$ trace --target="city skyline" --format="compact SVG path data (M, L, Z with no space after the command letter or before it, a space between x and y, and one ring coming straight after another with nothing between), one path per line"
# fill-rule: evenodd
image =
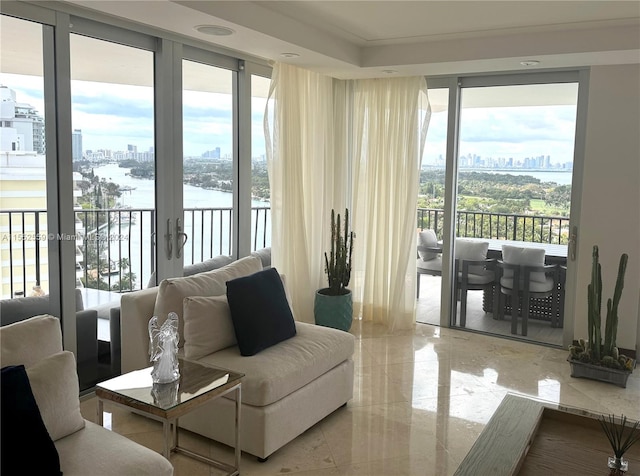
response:
M502 158L522 162L533 157L550 156L550 163L565 169L573 160L575 125L575 106L535 106L526 108L518 107L468 108L462 111L459 157L473 156ZM135 144L139 150L151 150L154 146L153 113L153 88L134 86L72 81L72 129L81 129L84 151L106 149L124 151L129 144ZM229 95L189 91L184 97L183 129L184 157L199 157L207 151L221 148L220 157L231 157L232 143L232 111ZM423 165L439 165L441 156L446 155L447 111L432 113L422 160ZM30 104L43 116L42 77L1 74L0 82L17 92L19 102ZM252 98L252 157L265 156L263 125L264 98ZM215 95L219 100L210 103Z

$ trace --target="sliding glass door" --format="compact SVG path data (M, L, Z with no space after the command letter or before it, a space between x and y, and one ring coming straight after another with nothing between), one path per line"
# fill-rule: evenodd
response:
M564 340L564 303L566 294L573 291L566 287L567 266L571 266L570 244L576 233L570 221L574 169L575 144L583 139L577 137L579 72L560 72L484 77L451 78L447 89L450 114L443 121L443 128L439 127L437 111L432 118L423 165L419 203L418 231L433 229L441 255L429 254L428 258L442 257L441 273L433 273L426 258L418 256L418 273L424 267L417 307L417 322L444 324L476 331L561 346ZM523 302L524 280L520 279L513 296L509 295L508 280L512 277L500 261L512 262L511 249L503 253L505 247L515 247L522 256L533 257L539 266L547 265L550 271L532 275L539 283L530 284L533 298ZM425 291L424 282L438 283L441 275L447 285L441 288L439 323L434 306L426 304L426 299L438 294Z
M155 257L152 241L155 224L155 182L153 52L72 33L70 40L73 146L74 203L77 231L78 272L88 304L103 302L107 294L89 290L105 291L117 294L145 287L155 267Z
M418 246L427 246L441 250L438 252L417 250L417 303L416 318L417 322L436 325L440 325L442 282L442 250L445 216L444 212L445 198L445 179L447 167L447 136L449 113L449 91L445 88L433 88L428 90L429 102L432 110L421 166L417 216Z
M463 87L461 94L461 103L455 227L457 240L455 256L462 258L478 258L486 252L488 258L513 262L522 257L523 263L555 266L546 273L531 274L528 287L535 298L524 301L524 275L515 291L510 269L473 267L465 274L459 269L458 283L464 282L465 290L459 291L457 311L453 324L484 332L511 336L561 346L563 337L560 292L563 287L570 234L570 216L578 86L577 82L475 87ZM494 276L501 281L490 283L489 277Z
M184 237L184 265L194 264L219 255L233 255L233 228L234 206L233 193L235 181L234 146L234 71L190 60L182 60L183 158L183 173Z

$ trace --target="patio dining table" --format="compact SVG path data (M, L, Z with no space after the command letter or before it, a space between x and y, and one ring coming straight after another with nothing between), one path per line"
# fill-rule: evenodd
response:
M546 298L531 298L529 318L541 320L550 321L552 327L563 327L564 313L564 290L568 249L568 245L491 239L476 239L489 243L487 258L502 259L502 245L509 245L521 247L540 248L545 249L545 265L554 264L560 266L557 292ZM494 296L501 291L498 283L494 283L492 287L483 292L483 310L487 313L493 313ZM513 311L511 300L511 296L505 296L505 314L512 315ZM557 315L552 317L552 304L554 299L558 299ZM522 304L518 303L515 313L522 308Z
M488 256L490 258L502 259L502 246L507 245L531 248L541 248L545 250L545 260L546 264L551 264L566 265L566 263L568 252L568 246L564 244L537 243L509 240L487 239L480 239L470 238L472 239L489 243Z

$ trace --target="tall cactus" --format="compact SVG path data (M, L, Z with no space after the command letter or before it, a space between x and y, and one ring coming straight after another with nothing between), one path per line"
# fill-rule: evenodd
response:
M613 356L616 345L616 339L618 323L618 307L624 283L624 277L628 260L628 254L622 254L620 259L617 278L615 288L613 299L609 298L607 302L607 311L605 332L604 355L607 356Z
M594 246L591 278L591 282L588 286L588 344L591 362L599 362L606 357L612 357L617 360L618 358L616 344L616 339L618 323L618 308L624 284L624 277L629 256L625 253L621 254L613 299L609 298L607 302L607 312L605 326L605 338L603 347L601 332L601 319L602 285L601 266L599 262L598 246Z
M591 282L588 286L588 343L591 353L591 358L595 361L600 361L601 335L601 311L602 289L601 266L599 262L599 253L598 246L594 244L592 255L592 263Z
M346 288L350 280L353 243L354 233L349 231L349 218L348 209L345 209L344 235L342 235L340 213L336 218L334 209L331 213L331 248L329 257L325 251L325 270L327 274L329 286L329 294L334 295L347 294Z

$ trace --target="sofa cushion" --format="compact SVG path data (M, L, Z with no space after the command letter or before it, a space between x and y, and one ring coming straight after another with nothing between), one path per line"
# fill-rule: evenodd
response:
M267 247L252 252L250 256L255 256L261 259L262 265L264 270L271 267L271 247Z
M56 317L48 315L41 315L8 325L0 327L0 360L3 366L23 364L27 368L44 358L62 351L62 336L60 322Z
M88 421L84 429L55 442L61 462L61 466L64 476L102 476L125 475L148 476L169 476L173 474L173 468L170 462L155 451L139 444L124 436Z
M474 240L470 239L458 238L455 241L455 258L460 260L479 261L486 260L489 244L488 242ZM483 275L490 275L493 279L493 272L484 268L483 266L473 265L469 267L469 273L482 276Z
M16 474L30 474L60 476L60 461L58 453L52 439L48 433L32 391L24 365L2 367L1 374L1 387L2 392L1 403L1 473L7 475Z
M19 298L0 300L0 324L4 326L10 324L27 319L34 316L46 314L50 311L50 299L48 295L42 296L31 296ZM79 288L75 288L75 293L76 311L80 311L84 309L82 292Z
M417 263L416 265L419 270L424 270L429 274L433 274L440 275L442 271L442 258L440 255L436 258L425 261L420 258L417 259Z
M221 268L234 262L234 258L230 256L222 255L221 255L205 260L204 261L184 266L183 276L191 276L197 274L214 270Z
M185 298L183 302L184 328L184 357L192 359L197 359L209 354L237 344L234 328L226 295L209 297L193 296Z
M185 277L172 278L164 279L160 284L156 298L153 315L158 317L160 323L164 322L170 312L177 312L179 320L179 348L184 346L184 332L183 301L185 297L196 296L213 296L224 295L226 291L226 282L233 279L260 271L262 267L260 259L256 257L245 257L218 269Z
M543 266L545 263L545 250L541 248L526 247L522 247L507 245L503 245L502 250L503 262L510 264L518 264L522 266ZM544 284L546 283L546 276L544 272L531 272L529 281ZM505 268L503 276L508 279L513 279L513 270ZM524 286L524 277L522 271L520 274L520 285Z
M280 275L275 268L270 268L251 275L227 281L227 296L236 337L240 351L243 356L252 356L269 347L294 336L296 331L294 320Z
M264 350L257 355L246 357L241 356L238 347L231 347L201 358L199 362L240 372L245 374L242 383L242 403L260 407L274 403L306 385L353 356L355 339L353 335L336 329L299 322L295 322L297 335Z
M74 354L68 351L62 351L35 364L27 369L32 390L44 422L51 437L55 441L83 428L85 423L80 411L79 386L76 370L76 363Z
M529 290L530 292L545 293L550 292L554 287L554 281L552 277L547 277L544 283L530 280ZM510 289L514 289L514 281L513 277L509 278L502 277L500 280L500 284L504 287ZM522 291L524 287L524 283L521 279L519 285L519 290Z
M215 270L227 265L235 260L230 256L220 255L195 264L183 266L183 276L189 276L200 273ZM151 275L146 288L148 288L157 286L156 279L156 270Z
M418 237L418 245L433 248L437 248L438 246L437 237L433 229L427 229L419 232ZM422 251L418 251L420 258L424 261L431 260L437 258L441 254L430 252Z

